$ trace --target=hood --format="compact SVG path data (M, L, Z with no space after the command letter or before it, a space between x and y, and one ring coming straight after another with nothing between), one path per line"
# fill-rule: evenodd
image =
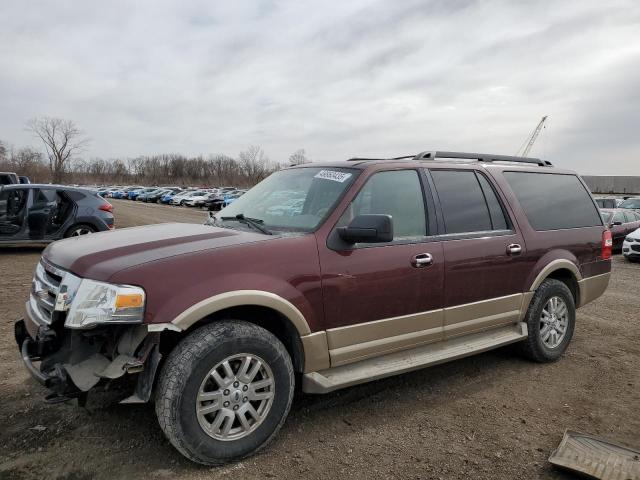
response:
M179 255L218 248L238 246L244 244L277 239L279 237L262 234L196 224L176 223L168 223L101 232L85 236L69 238L52 243L44 250L43 257L49 262L82 277L105 281L117 272L130 267Z

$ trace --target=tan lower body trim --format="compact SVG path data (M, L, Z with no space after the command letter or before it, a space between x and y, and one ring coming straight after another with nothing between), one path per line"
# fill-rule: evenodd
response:
M318 332L303 336L301 338L302 345L304 353L304 366L303 373L311 372L326 369L330 367L329 349L327 343L327 336L325 331Z
M468 334L485 330L499 326L519 321L522 304L522 294L515 294L507 296L461 305L444 309L444 334L445 338L450 338Z
M327 330L326 337L332 367L344 365L369 358L436 342L441 340L483 331L519 321L523 304L523 293L506 296L458 306L385 319ZM305 371L314 371L306 368Z
M527 292L523 293L521 310L519 320L523 321L527 313L530 304L533 297L535 293L534 291L529 291L531 292Z
M585 278L578 282L580 295L580 304L577 306L581 307L601 296L608 286L610 279L610 272L607 273Z

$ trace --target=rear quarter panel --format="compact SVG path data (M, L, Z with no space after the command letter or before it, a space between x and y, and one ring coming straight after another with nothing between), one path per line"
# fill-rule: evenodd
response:
M526 253L522 259L530 269L527 284L532 285L535 279L545 266L554 260L563 259L569 260L577 266L583 278L606 273L611 270L611 261L601 259L602 241L602 235L606 228L604 224L590 227L563 229L544 231L536 231L530 224L517 198L502 173L504 171L514 171L512 167L493 167L487 169L496 181L511 207L526 244ZM554 172L576 174L573 172L554 169ZM541 170L517 169L519 171L539 172ZM583 187L589 191L582 180Z

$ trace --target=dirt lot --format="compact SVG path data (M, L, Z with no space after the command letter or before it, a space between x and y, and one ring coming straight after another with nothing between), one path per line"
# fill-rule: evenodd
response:
M0 479L83 479L144 478L214 479L235 476L243 478L364 478L503 479L574 478L553 470L546 460L567 428L600 435L640 448L640 265L626 263L621 257L615 258L611 285L603 297L579 311L574 341L562 361L542 366L522 360L509 348L322 396L299 396L279 437L266 451L245 461L221 468L208 468L191 464L172 448L159 430L152 405L126 406L115 404L103 397L91 399L85 410L72 405L48 405L42 402L43 389L30 378L23 367L13 337L13 321L20 317L40 250L13 249L0 251L0 339ZM188 209L114 201L117 227L172 221L203 222L205 213Z

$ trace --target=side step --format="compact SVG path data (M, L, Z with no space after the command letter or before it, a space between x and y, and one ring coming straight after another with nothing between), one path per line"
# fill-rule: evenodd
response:
M479 333L468 335L381 356L364 360L354 363L317 372L311 372L303 375L302 390L307 393L328 393L335 390L415 370L461 358L522 340L527 337L527 327L524 322Z

